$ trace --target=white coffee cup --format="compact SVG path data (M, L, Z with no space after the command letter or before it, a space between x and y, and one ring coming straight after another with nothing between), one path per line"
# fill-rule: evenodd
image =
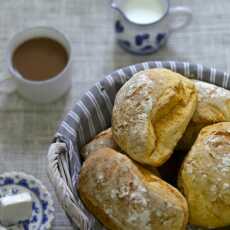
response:
M71 44L69 40L66 35L53 27L40 26L27 29L14 35L10 41L6 51L5 57L7 69L15 82L17 91L25 98L33 102L38 103L48 103L54 101L63 95L67 92L71 85L71 77L72 67L71 69L72 61L72 53ZM40 37L44 37L52 39L58 42L66 49L68 56L68 62L65 67L60 73L53 77L47 80L37 81L33 81L23 78L19 72L13 67L12 57L16 48L24 42L33 38L38 38Z

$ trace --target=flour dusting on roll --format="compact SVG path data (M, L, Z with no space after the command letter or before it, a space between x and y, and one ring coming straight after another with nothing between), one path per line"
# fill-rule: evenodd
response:
M230 225L230 149L230 122L222 122L203 128L183 163L180 173L178 183L181 190L184 194L187 200L189 207L189 223L207 228L218 228Z
M90 155L84 163L80 173L79 186L79 191L81 199L91 213L100 220L107 229L132 230L170 230L184 230L188 220L188 215L187 204L184 198L177 189L174 188L142 167L137 165L125 155L108 148L104 148Z
M192 81L179 74L166 69L150 69L135 74L130 80L125 83L119 91L116 96L112 117L112 127L113 137L122 150L128 154L133 159L139 162L155 166L159 166L166 162L172 153L174 148L185 130L195 110L197 101L197 96L195 87Z
M96 135L96 137L87 144L81 149L81 156L85 159L92 153L98 150L106 147L111 148L115 150L120 150L119 146L117 145L112 136L112 133L111 128L109 128L105 130Z
M177 148L178 150L182 150L186 152L190 149L201 129L206 126L219 122L226 122L230 121L230 91L221 87L212 84L197 80L193 80L194 83L197 89L198 97L198 101L196 109L192 118L183 136L179 142Z
M110 128L103 131L96 135L96 137L87 144L81 149L81 155L85 161L91 154L92 154L98 150L100 150L104 148L110 148L117 151L121 151L119 147L114 140L112 134L111 128ZM160 177L160 175L158 171L155 167L147 165L145 167L155 175Z

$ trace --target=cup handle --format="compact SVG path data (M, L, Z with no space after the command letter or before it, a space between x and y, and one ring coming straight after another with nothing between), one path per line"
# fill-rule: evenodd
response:
M174 32L179 30L189 25L192 19L192 10L187 7L180 6L176 7L170 8L169 14L172 18L170 21L170 32ZM182 19L181 21L175 20L177 17L183 17L183 21Z
M4 73L0 73L0 84L6 81L11 80L12 80L12 77L8 75L7 77Z
M15 91L15 87L16 87L15 85L12 77L1 72L0 73L0 94L10 93L14 91Z

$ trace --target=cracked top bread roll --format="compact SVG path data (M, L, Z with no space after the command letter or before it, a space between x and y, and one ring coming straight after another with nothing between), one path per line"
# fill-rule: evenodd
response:
M151 69L137 73L121 87L116 96L112 116L112 127L113 137L122 150L128 154L133 159L139 162L155 166L159 166L166 162L172 153L174 148L184 132L195 110L197 101L197 96L195 87L192 81L179 74L166 69Z
M187 200L189 208L189 222L192 224L207 228L218 228L230 225L230 149L230 122L223 122L208 126L202 129L192 148L186 157L183 163L180 171L178 185L185 196Z
M112 136L112 133L111 128L109 128L105 130L96 135L96 137L82 148L80 152L84 160L85 159L89 156L89 154L98 150L105 147L111 148L119 151L120 148L119 147L114 140Z
M135 230L139 229L152 230L184 230L186 226L188 218L188 213L186 201L179 191L159 178L155 176L150 172L141 166L137 166L132 160L125 155L108 148L105 148L91 154L84 163L80 173L79 184L78 188L81 199L91 213L101 221L107 229L114 230Z
M221 87L212 84L197 80L193 80L194 83L197 89L198 95L198 101L196 110L182 138L178 144L177 149L187 151L190 149L201 129L207 125L210 125L219 122L226 122L230 121L230 91Z

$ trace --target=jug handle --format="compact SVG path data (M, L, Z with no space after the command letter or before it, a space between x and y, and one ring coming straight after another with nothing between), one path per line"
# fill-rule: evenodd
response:
M118 6L114 0L110 0L110 2L109 0L111 8L115 9L116 10L120 10Z
M110 4L111 8L115 10L119 13L121 13L124 17L124 15L123 11L122 11L114 0L110 0Z
M169 16L174 18L179 17L183 17L184 19L184 20L180 22L175 22L173 25L173 20L170 20L171 25L170 26L170 32L174 32L179 30L187 26L191 23L192 19L192 10L187 7L180 6L176 7L170 8L169 12Z

